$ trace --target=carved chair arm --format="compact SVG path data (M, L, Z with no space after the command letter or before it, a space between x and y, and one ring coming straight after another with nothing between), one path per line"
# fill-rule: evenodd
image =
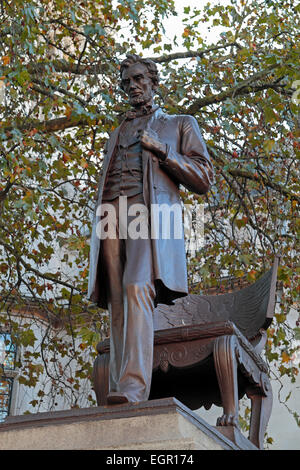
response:
M261 354L261 353L265 346L267 341L267 332L262 327L259 331L258 335L252 340L250 340L250 342L254 350L257 354Z

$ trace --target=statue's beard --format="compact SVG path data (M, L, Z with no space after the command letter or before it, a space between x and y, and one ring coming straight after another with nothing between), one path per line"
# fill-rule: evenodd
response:
M145 105L152 101L153 96L149 94L140 94L136 96L134 96L129 98L130 105L134 107L137 107Z

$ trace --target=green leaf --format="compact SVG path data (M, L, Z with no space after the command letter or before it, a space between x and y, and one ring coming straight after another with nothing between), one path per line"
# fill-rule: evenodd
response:
M269 140L264 141L263 146L266 153L270 153L273 148L275 144L275 141L273 139L269 139Z
M293 330L295 335L295 340L299 340L300 342L300 329L299 327L295 327L297 328L293 328L295 329Z
M19 340L23 346L27 347L30 346L34 346L35 342L37 339L34 334L34 332L30 329L26 329L28 330L20 331L19 330L18 336Z

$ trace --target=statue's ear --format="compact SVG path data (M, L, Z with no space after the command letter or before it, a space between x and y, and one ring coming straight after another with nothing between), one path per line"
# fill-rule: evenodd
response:
M154 96L157 92L158 88L158 84L153 82L152 81L152 86L153 94Z

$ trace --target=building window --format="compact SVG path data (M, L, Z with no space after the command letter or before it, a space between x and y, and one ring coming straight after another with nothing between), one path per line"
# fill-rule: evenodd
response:
M12 341L10 334L5 332L0 332L0 422L4 420L8 416L10 412L11 400L15 373L16 359L16 355L17 351L16 346Z

